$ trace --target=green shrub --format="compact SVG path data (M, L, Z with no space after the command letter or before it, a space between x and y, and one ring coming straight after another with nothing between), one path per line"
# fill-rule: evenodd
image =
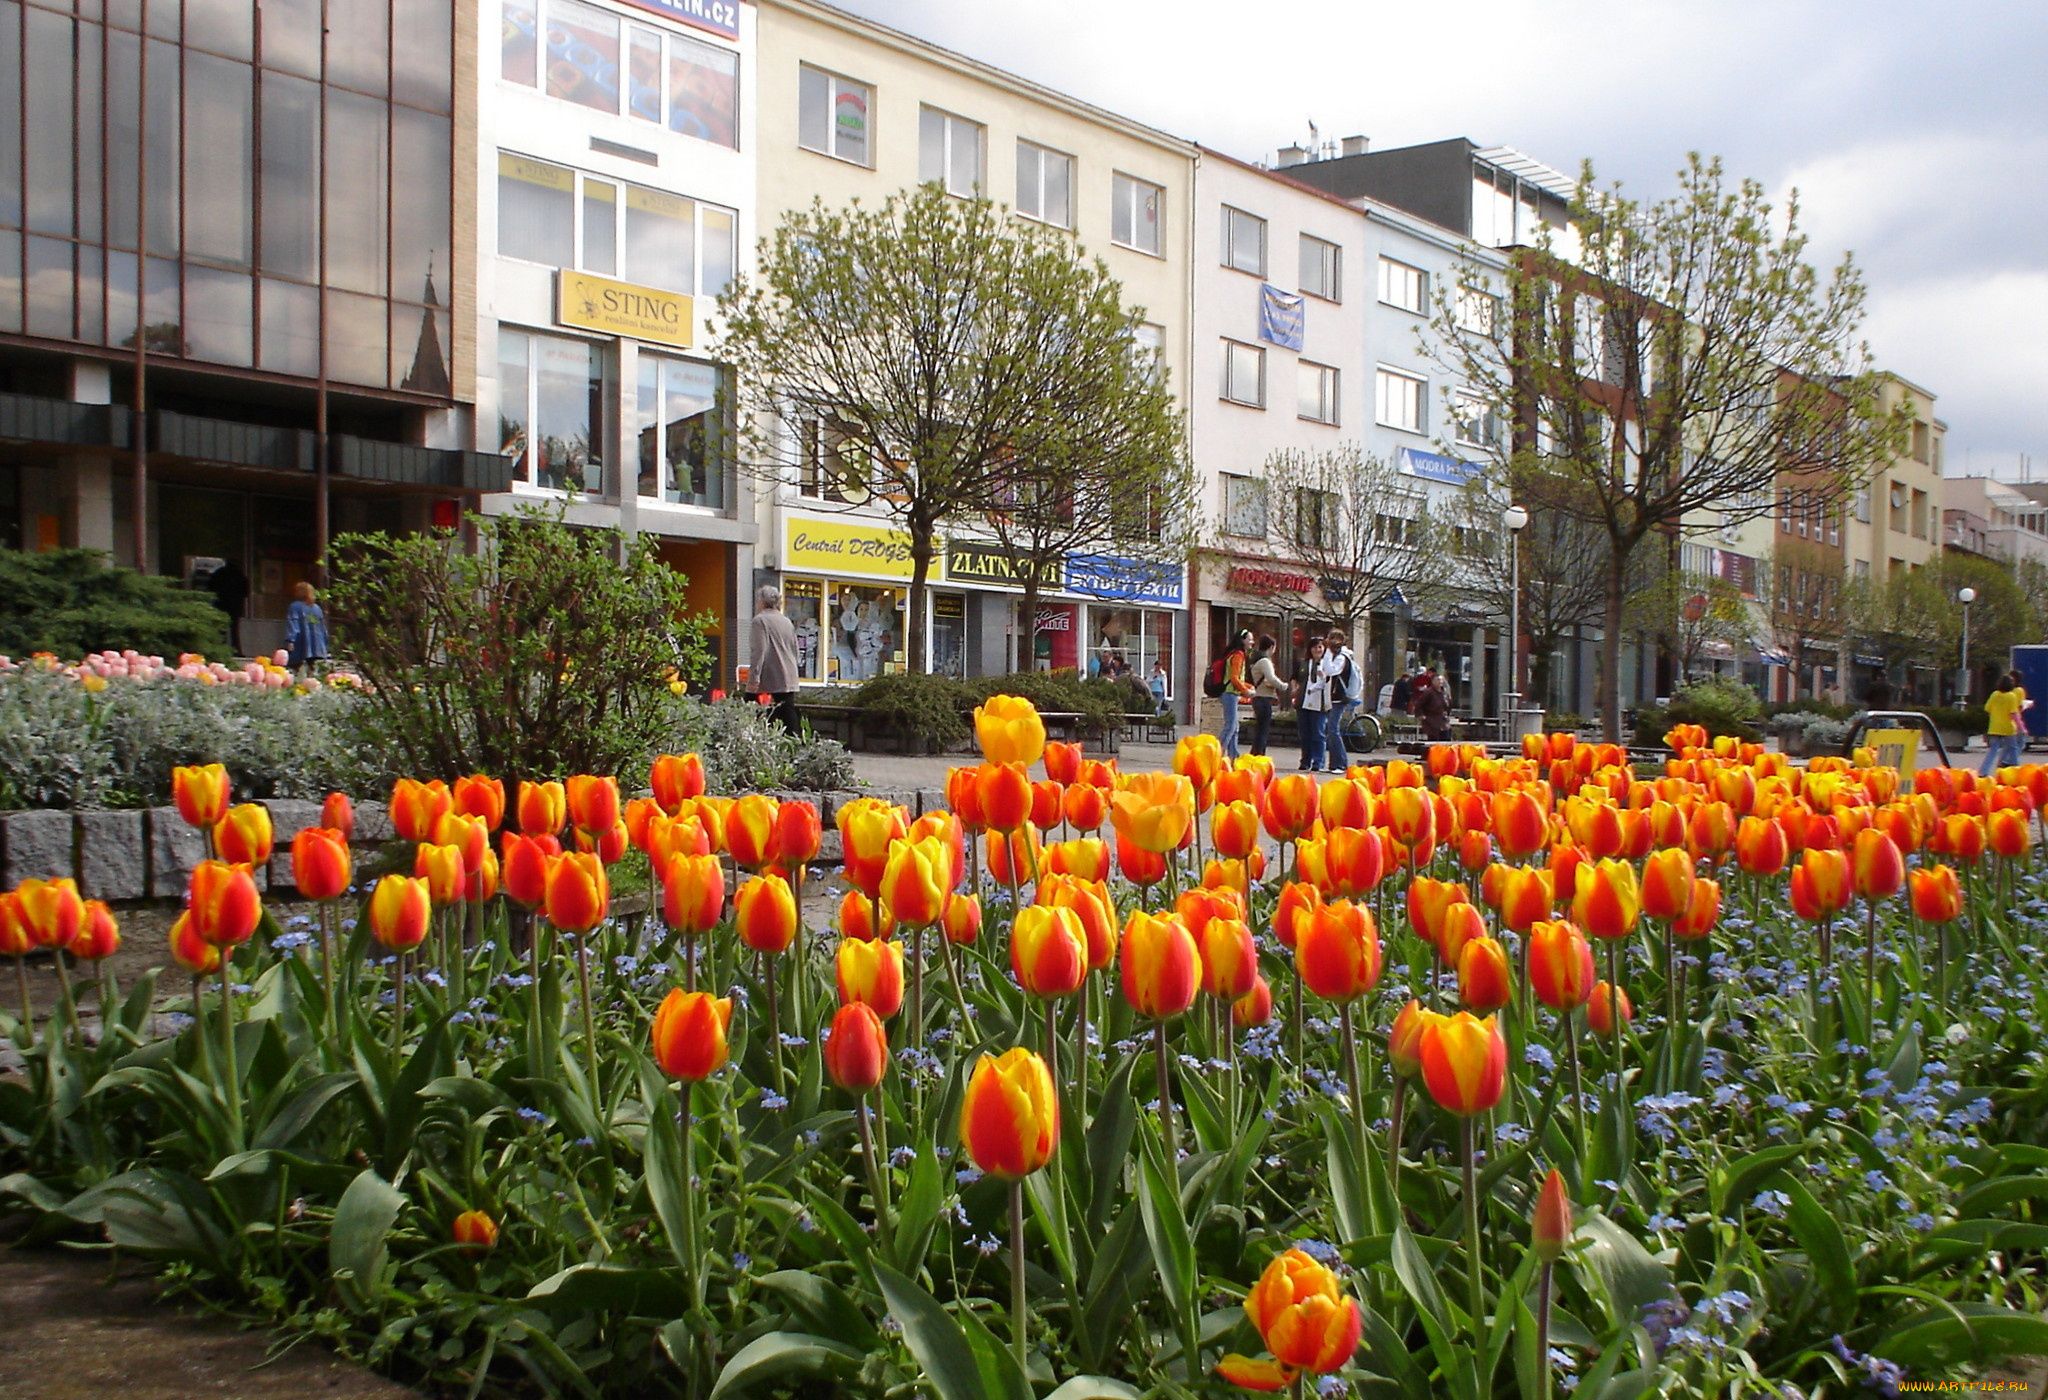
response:
M1748 685L1716 678L1697 682L1676 692L1662 709L1646 707L1638 713L1634 743L1644 746L1660 744L1671 727L1681 724L1698 724L1704 726L1710 738L1726 735L1751 741L1759 736L1750 723L1760 715L1763 704Z
M670 742L670 752L699 752L704 765L707 790L724 795L767 790L829 791L850 789L859 785L850 756L842 745L833 740L807 740L789 734L768 718L766 710L750 700L728 699L713 703L681 705Z
M1981 705L1967 708L1954 706L1909 706L1904 707L1927 715L1943 733L1959 733L1972 736L1988 732L1988 713Z
M1823 716L1835 720L1845 720L1862 711L1865 707L1858 705L1842 705L1811 697L1805 697L1789 701L1769 702L1763 705L1762 714L1772 720L1784 715L1803 714Z
M172 656L185 652L225 653L228 621L209 595L186 591L169 579L109 565L102 552L70 548L37 554L0 549L0 652L19 658L42 650L70 660L95 651L133 649L142 653Z
M948 677L924 674L896 674L874 677L855 690L847 702L857 709L866 732L892 734L906 751L938 753L971 737L970 710L979 700L968 684Z

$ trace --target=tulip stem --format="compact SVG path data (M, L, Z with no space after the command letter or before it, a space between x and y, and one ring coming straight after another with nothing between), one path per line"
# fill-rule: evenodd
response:
M1876 900L1870 897L1866 902L1866 935L1865 964L1866 1022L1872 1026L1876 1026L1876 1002L1877 980L1876 962L1877 940L1875 924L1877 912Z
M1610 1021L1613 1083L1612 1102L1607 1107L1614 1121L1614 1158L1615 1200L1617 1204L1624 1182L1624 1139L1631 1126L1623 1091L1622 1043L1624 1020L1621 1007L1622 992L1619 977L1621 939L1608 939L1608 991L1606 1011Z
M1043 1033L1045 1062L1055 1084L1060 1083L1056 1010L1056 998L1047 997L1043 999Z
M1089 1050L1090 1002L1095 993L1095 979L1091 976L1084 983L1079 997L1074 1060L1078 1090L1078 1127L1085 1132L1087 1125L1087 1095L1089 1072Z
M1564 1037L1567 1062L1571 1079L1580 1158L1583 1163L1588 1154L1582 1071L1577 1045L1577 1014L1575 1009L1568 1009L1561 1014L1561 1026Z
M224 1072L221 1086L227 1104L233 1145L239 1150L242 1138L242 1109L233 1020L233 1004L230 981L232 947L223 947L219 970L221 1003L219 1009L219 1022Z
M773 1073L776 1090L780 1092L784 1086L784 1067L779 1019L778 990L778 963L776 959L756 952L757 977L764 982L769 1022L769 1031L773 1061Z
M1480 1249L1480 1206L1477 1191L1474 1117L1468 1115L1460 1117L1463 1183L1466 1223L1466 1248L1468 1268L1468 1308L1474 1335L1482 1333L1483 1288Z
M596 1042L594 1000L589 967L589 945L590 932L586 931L577 937L577 961L585 1047L586 1071L589 1092L594 1106L602 1106L602 1096L598 1087L598 1062Z
M1398 1192L1402 1160L1402 1145L1406 1094L1408 1083L1407 1077L1397 1071L1394 1076L1391 1112L1389 1157L1390 1165L1391 1190L1396 1217L1399 1218L1399 1201Z
M960 1023L956 1030L956 1043L965 1043L972 1019L961 982L958 961L954 952L951 938L942 929L939 940L948 983L960 1017ZM921 928L914 932L913 940L918 950L915 956L921 965L921 947L923 932ZM913 981L921 980L920 973L914 968Z
M1361 1168L1369 1169L1370 1155L1366 1112L1360 1063L1351 1012L1351 1003L1347 1001L1340 1004L1340 1025L1353 1118L1357 1133Z
M60 948L52 948L52 957L59 983L61 1004L68 1032L72 1040L82 1047L83 1038L64 950Z
M886 1251L889 1245L890 1234L887 1198L884 1182L877 1156L871 1128L869 1095L861 1094L857 1102L857 1117L859 1136L873 1200L877 1239Z
M402 950L395 953L392 961L393 969L392 973L394 1005L391 1038L394 1075L396 1072L404 1038L403 1026L405 1013L406 991L404 968L406 954Z
M1289 1017L1292 1040L1292 1060L1297 1072L1305 1075L1304 1039L1302 1005L1302 981L1297 963L1295 975L1291 980L1291 1003Z
M1553 1368L1549 1355L1549 1343L1553 1290L1553 1263L1547 1260L1540 1265L1536 1314L1537 1400L1550 1400L1553 1386Z
M26 969L26 952L17 955L16 964L18 991L20 1003L22 1044L17 1045L17 1050L25 1051L34 1042L34 1027L29 984ZM195 976L194 1015L198 1016L200 1001Z
M336 955L332 922L332 901L322 899L317 906L321 934L323 959L322 978L325 1003L323 1022L328 1027L330 1046L338 1040L338 1013L335 978Z
M1178 1180L1178 1158L1175 1122L1171 1097L1170 1072L1164 1019L1155 1022L1154 1037L1159 1107L1164 1135L1168 1167Z
M682 1251L687 1261L686 1271L693 1317L703 1312L703 1296L701 1272L701 1256L697 1248L696 1201L697 1190L694 1181L694 1145L693 1102L695 1082L686 1080L680 1084L680 1105L678 1118L681 1136L683 1229Z
M910 1037L912 1046L921 1050L924 1045L923 1021L924 1013L923 980L923 948L924 927L920 925L912 929L911 942ZM876 937L882 938L879 914L873 921ZM964 1026L960 1034L966 1034Z
M1026 1278L1024 1250L1024 1205L1023 1186L1021 1178L1010 1184L1012 1316L1013 1344L1016 1363L1020 1373L1028 1375L1027 1358Z

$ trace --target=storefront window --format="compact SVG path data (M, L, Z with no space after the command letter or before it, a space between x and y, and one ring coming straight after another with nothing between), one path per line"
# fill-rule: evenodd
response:
M830 603L830 633L827 651L827 678L842 684L857 685L878 675L903 671L903 589L894 587L856 584L836 584Z
M542 487L571 491L603 490L601 438L604 384L602 348L590 342L503 329L499 333L501 452L523 459L520 478Z
M574 0L552 0L547 9L545 80L547 94L609 113L619 112L620 21L610 14Z
M1172 687L1174 614L1168 611L1095 605L1089 608L1089 645L1087 674L1117 679L1126 674L1134 675L1161 699L1171 699Z
M672 502L724 509L727 504L727 470L725 440L718 411L719 370L713 365L643 353L639 358L638 393L639 494Z
M931 636L931 670L933 674L962 678L965 674L965 599L963 595L950 593L933 594Z
M785 580L783 587L785 612L795 628L799 680L809 682L824 680L822 643L825 635L824 612L824 585L816 580Z
M675 132L730 148L738 147L738 54L676 33L626 25L623 69L620 19L578 0L505 0L502 12L500 75L505 81L529 88L540 86L551 96L615 114L623 110L630 116L666 125Z

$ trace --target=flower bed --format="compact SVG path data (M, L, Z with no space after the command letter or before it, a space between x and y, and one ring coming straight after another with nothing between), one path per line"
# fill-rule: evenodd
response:
M846 856L840 876L803 897L822 815L809 802L708 798L694 757L657 761L646 798L624 803L614 782L400 784L388 809L417 874L355 882L338 801L293 845L294 879L317 902L278 921L237 862L263 863L269 823L229 805L222 774L182 773L177 806L223 858L197 867L173 946L183 974L120 990L92 982L111 922L61 883L31 882L0 902L0 953L59 946L87 1015L0 1023L25 1056L0 1093L9 1198L40 1231L158 1259L174 1284L368 1357L400 1377L453 1395L904 1394L917 1383L944 1399L1227 1394L1237 1387L1364 1395L1838 1395L1960 1375L2000 1354L2048 1352L2037 1203L2048 1195L2036 832L2048 768L1987 779L1785 758L1680 727L1661 777L1637 779L1619 750L1552 734L1508 761L1456 746L1317 783L1188 739L1171 774L1124 775L1045 739L1029 705L995 696L974 717L986 763L955 771L946 812L856 798L831 813ZM632 868L648 893L659 916L612 916L613 874ZM192 1017L168 1039L149 1034L160 996Z

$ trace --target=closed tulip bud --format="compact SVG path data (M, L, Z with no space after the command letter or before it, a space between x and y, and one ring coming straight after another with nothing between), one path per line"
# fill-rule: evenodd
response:
M869 1004L853 1000L838 1009L826 1034L823 1050L823 1061L827 1074L838 1087L856 1095L865 1094L878 1086L886 1073L889 1057L887 1034L879 1012Z
M104 900L84 900L82 925L68 950L74 958L90 962L102 960L119 950L121 937L116 917Z
M1778 822L1767 817L1744 816L1738 825L1735 842L1737 864L1748 874L1768 877L1782 872L1789 858L1789 846L1784 829Z
M1406 908L1411 929L1418 937L1433 947L1438 947L1447 911L1451 906L1470 902L1465 885L1453 882L1440 881L1424 876L1417 876L1411 880L1406 893Z
M678 854L671 857L662 871L662 916L667 927L685 939L692 939L716 926L722 916L726 891L723 867L716 856Z
M323 801L320 826L338 832L345 842L352 839L355 823L355 813L352 801L347 793L337 791L329 793Z
M1964 813L1952 813L1941 817L1934 831L1931 848L1937 854L1949 855L1966 864L1974 866L1981 861L1986 847L1986 827L1982 818Z
M1187 779L1196 792L1212 789L1224 763L1220 741L1213 735L1199 733L1184 737L1177 742L1172 758L1172 773Z
M1914 869L1909 876L1910 900L1915 916L1927 922L1946 923L1956 920L1962 911L1962 893L1955 869L1944 864Z
M1624 838L1619 811L1610 803L1582 796L1567 800L1564 810L1567 826L1576 842L1596 859L1611 857L1623 850Z
M400 839L414 843L431 841L434 830L441 818L451 810L452 798L447 785L439 779L425 782L409 778L400 778L395 782L389 804L389 816Z
M1411 998L1396 1016L1389 1030L1388 1047L1389 1062L1396 1076L1412 1079L1421 1073L1421 1037L1423 1030L1438 1014L1423 1007L1418 1000Z
M1354 897L1371 893L1383 878L1386 868L1385 849L1380 832L1371 829L1337 828L1330 831L1323 844L1323 856L1326 872L1325 879L1331 893Z
M677 855L703 856L716 854L717 846L699 815L693 810L675 818L668 818L658 814L650 820L648 829L647 852L656 869L664 868L669 860Z
M718 998L706 991L686 991L672 988L656 1012L651 1028L652 1056L666 1077L689 1085L702 1081L722 1069L729 1059L728 1035L733 1009L731 998Z
M1575 1229L1573 1207L1560 1171L1553 1167L1541 1187L1532 1220L1531 1246L1536 1258L1545 1263L1552 1263L1562 1256L1569 1244Z
M1358 1347L1363 1318L1355 1300L1342 1293L1334 1273L1298 1248L1275 1257L1246 1296L1245 1311L1277 1362L1285 1368L1315 1374L1334 1373L1348 1364Z
M471 1210L458 1214L451 1226L451 1238L466 1253L484 1253L495 1247L500 1228L490 1215L480 1210Z
M809 801L793 800L781 803L777 811L771 851L773 862L792 872L799 872L819 855L822 844L822 823L817 807Z
M68 949L75 943L85 923L86 908L75 881L67 877L49 880L33 879L23 880L14 891L14 913L30 945L37 948ZM249 935L245 933L239 938L208 940L238 943Z
M536 909L545 903L548 873L553 860L561 854L561 846L554 836L547 834L525 835L507 831L502 837L503 854L502 869L505 891L510 898L529 910Z
M1059 1144L1059 1109L1050 1071L1043 1060L1030 1050L1018 1046L998 1057L983 1054L972 1074L962 1099L960 1116L963 1144L972 1163L984 1174L1015 1182L1046 1166Z
M1283 884L1272 920L1272 928L1282 945L1291 950L1297 947L1300 932L1323 902L1320 892L1312 885L1299 881Z
M260 865L268 863L274 848L274 830L269 810L259 803L246 803L230 808L213 829L214 848L219 858L234 864Z
M1081 745L1077 743L1047 742L1044 746L1042 757L1045 773L1049 779L1065 787L1078 781L1083 756Z
M1717 863L1726 857L1734 844L1736 820L1732 807L1724 802L1705 802L1695 808L1688 824L1686 844L1695 855Z
M1099 829L1109 813L1110 798L1108 791L1091 785L1073 784L1065 789L1062 801L1062 813L1067 823L1076 830L1094 831Z
M218 947L234 947L246 941L256 930L262 915L261 901L249 867L215 860L202 861L192 872L186 906L192 916L194 932L201 940Z
M506 803L504 783L497 778L476 774L457 779L451 793L452 808L457 814L482 820L487 832L497 830L503 822Z
M1042 872L1046 875L1070 875L1088 881L1106 880L1111 870L1111 858L1108 844L1097 838L1083 838L1044 846L1041 856ZM1094 789L1080 789L1086 791L1098 791Z
M665 813L671 816L679 815L684 803L701 796L705 790L705 777L701 757L695 753L659 755L653 760L650 771L650 786L654 799Z
M1041 880L1035 893L1034 903L1070 910L1080 924L1087 945L1089 970L1103 969L1114 959L1119 929L1115 907L1105 884L1063 874L1053 874Z
M1354 778L1334 777L1323 783L1317 794L1317 810L1326 829L1362 828L1373 824L1375 808L1372 790L1366 782Z
M1048 999L1072 995L1084 985L1089 968L1087 942L1079 921L1070 909L1042 906L1028 906L1016 912L1011 931L1011 962L1018 983L1028 994Z
M1202 986L1209 994L1221 1000L1234 1001L1248 993L1258 976L1257 952L1248 924L1237 918L1212 918L1205 923L1197 940L1202 962Z
M893 919L906 927L921 928L937 923L950 883L948 877L950 858L940 841L929 838L923 841L899 840L890 851L882 881L881 896Z
M1466 941L1456 965L1461 1000L1472 1011L1483 1015L1506 1005L1513 995L1512 980L1506 951L1497 940L1483 934Z
M873 940L843 939L837 949L835 960L837 990L842 1002L866 1003L882 1019L893 1017L900 1009L904 995L904 951L901 943Z
M1157 916L1141 910L1132 912L1124 927L1120 960L1122 986L1127 1001L1141 1017L1163 1021L1182 1014L1192 1005L1200 986L1201 956L1194 937L1179 916Z
M1424 1026L1420 1039L1421 1076L1432 1098L1448 1112L1467 1117L1485 1113L1497 1104L1505 1088L1507 1064L1506 1045L1492 1016L1480 1018L1462 1010L1451 1016L1439 1016Z
M175 961L188 972L196 977L211 974L221 966L222 950L200 938L191 911L179 914L172 926L169 936L170 951Z
M1262 822L1268 834L1278 841L1296 840L1315 823L1320 809L1316 780L1306 774L1295 773L1276 777L1265 790L1260 803Z
M1597 978L1590 944L1573 924L1561 920L1537 922L1531 930L1526 962L1531 989L1542 1004L1561 1013L1586 1004Z
M988 829L998 832L1013 832L1034 819L1035 802L1033 788L1023 767L1010 764L984 763L979 770L978 793L980 811Z
M558 928L576 934L588 933L602 923L608 913L609 885L603 861L594 853L573 851L564 853L550 864L545 901L548 920Z
M1457 846L1457 857L1461 866L1468 871L1476 872L1484 870L1493 858L1493 845L1488 833L1481 830L1467 830L1460 835Z
M1166 874L1166 856L1141 847L1119 832L1116 837L1116 852L1118 869L1125 879L1138 886L1148 888L1159 883Z
M465 882L464 897L465 902L479 904L487 903L499 894L500 866L497 855L486 846L482 862L475 873Z
M1794 868L1790 884L1790 896L1795 913L1811 921L1822 920L1847 907L1852 893L1851 872L1848 857L1840 851L1828 849L1809 849L1803 853L1801 863Z
M404 951L416 947L424 940L431 921L432 905L426 879L394 874L383 877L373 889L369 909L372 934L381 946L394 951Z
M991 763L1027 768L1037 763L1044 753L1046 742L1044 724L1032 702L1017 696L995 695L973 710L973 721L977 740L985 759Z
M1573 903L1573 917L1583 930L1594 937L1613 939L1623 938L1633 931L1642 912L1642 901L1634 867L1622 860L1602 859L1594 863L1582 866Z
M1253 987L1243 996L1232 1003L1232 1023L1240 1029L1252 1029L1269 1024L1273 1011L1273 997L1271 987L1262 976L1255 976Z
M979 766L956 766L948 769L946 784L946 805L970 832L979 832L987 828L979 803Z
M1719 881L1707 877L1696 880L1692 902L1686 914L1673 921L1672 931L1678 938L1695 939L1707 937L1716 925L1722 908L1722 888Z
M1694 856L1682 847L1669 847L1652 852L1646 861L1640 888L1641 912L1649 917L1674 920L1683 916L1690 906L1697 877Z
M985 846L986 863L991 876L1001 884L1021 884L1032 880L1038 865L1037 854L1041 840L1037 830L1028 824L1007 833L991 832Z
M1537 923L1550 917L1553 906L1553 878L1550 871L1534 867L1510 866L1500 867L1498 908L1503 926L1525 934Z
M908 822L903 809L873 798L858 798L837 809L836 820L842 835L845 879L856 888L872 896L878 896L892 845L906 835Z
M1487 926L1479 908L1465 901L1449 905L1444 909L1435 946L1437 954L1444 967L1454 972L1459 966L1465 947L1474 940L1487 936Z
M1419 851L1421 847L1433 844L1436 838L1435 809L1431 794L1419 787L1390 788L1385 797L1388 830L1396 840Z
M465 877L461 850L455 846L426 844L417 847L413 874L426 882L431 902L437 908L461 902Z
M1887 898L1899 892L1905 885L1905 868L1903 854L1889 835L1874 828L1866 828L1856 833L1851 846L1852 881L1856 893L1866 899L1874 900Z
M941 913L941 927L949 943L961 946L970 946L978 941L982 926L982 909L978 896L955 894L948 895Z
M441 818L433 833L432 842L437 845L453 847L458 851L464 875L473 874L480 867L489 848L489 827L482 818L451 812Z
M520 830L529 835L557 835L567 823L566 789L560 781L541 782L521 781L518 786L517 813Z
M1346 1003L1370 991L1381 973L1381 951L1376 925L1370 911L1360 905L1339 902L1323 906L1311 921L1304 921L1299 929L1295 955L1299 976L1310 991L1326 1000Z
M659 848L672 821L652 798L633 798L626 802L622 818L630 846L648 856L651 864L657 871L660 867Z
M173 799L180 816L189 826L208 831L212 830L226 813L229 803L229 780L224 764L213 763L173 768L172 776Z
M568 816L571 824L594 837L610 831L621 819L621 799L616 779L608 775L571 775L566 781L565 790Z
M779 805L775 799L756 793L741 796L734 804L725 825L726 846L737 865L756 870L774 860L774 837Z
M791 886L781 877L772 873L753 877L740 887L734 897L734 922L742 942L756 951L772 955L783 953L793 943L798 927L798 913Z
M1190 831L1195 815L1196 789L1185 776L1177 774L1145 773L1125 775L1118 790L1111 795L1111 818L1118 835L1143 850L1163 854L1178 850Z
M1615 1016L1618 1011L1621 1024L1631 1023L1633 1016L1632 1005L1625 990L1613 987L1603 979L1597 983L1587 1004L1588 1024L1596 1035L1604 1037L1613 1035L1616 1025Z
M1252 804L1243 800L1217 804L1212 810L1210 820L1213 847L1220 856L1231 859L1243 859L1257 848L1260 830L1258 816Z
M2004 859L2016 859L2026 856L2031 844L2031 831L2026 812L2011 808L1998 808L1990 811L1985 824L1986 843L1993 853Z
M1057 825L1062 818L1064 789L1062 785L1048 779L1030 783L1030 804L1028 818L1032 825L1045 829Z
M848 890L843 895L839 905L837 926L843 937L863 941L893 937L896 927L896 922L885 905L881 905L877 914L878 901L857 890Z
M1492 800L1492 833L1503 854L1516 858L1531 854L1542 848L1548 836L1548 823L1541 807L1533 795L1523 790L1511 790L1497 793Z
M322 827L309 827L299 832L291 841L293 881L302 896L310 900L323 901L337 898L348 890L352 877L352 854L346 839L340 832Z

